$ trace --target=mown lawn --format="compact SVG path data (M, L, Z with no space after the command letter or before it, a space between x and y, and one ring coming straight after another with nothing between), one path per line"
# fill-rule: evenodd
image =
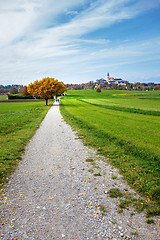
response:
M93 90L67 91L67 97L61 100L61 112L67 122L76 128L80 135L83 135L86 144L90 145L97 148L98 152L106 156L112 164L119 168L122 175L127 179L129 184L147 198L151 199L154 207L150 208L150 215L160 214L160 146L160 91L144 92L137 92L104 90L100 94Z
M17 163L21 158L23 152L26 145L29 140L33 135L38 127L45 116L50 106L45 106L45 102L19 102L15 103L0 103L0 183L1 185L8 180L8 176L14 169Z

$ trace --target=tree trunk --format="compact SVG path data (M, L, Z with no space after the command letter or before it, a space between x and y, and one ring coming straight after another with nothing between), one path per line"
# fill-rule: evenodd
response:
M49 99L45 99L46 106L50 105L49 104Z

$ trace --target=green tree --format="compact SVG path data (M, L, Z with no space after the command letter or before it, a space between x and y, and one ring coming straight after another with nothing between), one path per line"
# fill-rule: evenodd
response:
M4 89L5 88L0 88L0 93L4 94L3 93L5 92Z
M17 88L13 87L9 89L9 93L12 94L17 94L18 92Z

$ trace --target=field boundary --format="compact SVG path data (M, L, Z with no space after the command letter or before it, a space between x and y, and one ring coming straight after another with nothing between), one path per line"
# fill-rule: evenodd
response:
M0 103L10 103L23 102L44 102L44 99L35 99L37 100L33 99L25 99L27 100L22 99L18 99L16 100L0 100ZM54 101L54 99L50 99L50 101Z

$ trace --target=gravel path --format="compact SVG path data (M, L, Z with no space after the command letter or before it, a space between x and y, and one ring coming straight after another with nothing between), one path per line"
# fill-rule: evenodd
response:
M102 160L102 157L98 156L94 149L88 149L76 135L72 130L70 126L65 123L60 113L58 104L54 104L49 111L40 127L26 148L25 155L15 171L11 177L1 200L1 239L32 239L45 240L56 239L81 240L92 239L96 240L109 239L133 239L158 240L160 231L158 223L160 219L154 217L155 223L150 225L146 223L146 219L143 213L132 215L133 209L125 210L121 213L118 213L118 209L119 199L109 197L108 190L114 187L119 188L123 193L126 188L133 194L133 190L126 185L118 171ZM86 161L89 157L95 160L94 164ZM116 179L111 178L112 174L117 175ZM94 176L95 173L100 173L102 176ZM92 168L94 173L87 171Z

